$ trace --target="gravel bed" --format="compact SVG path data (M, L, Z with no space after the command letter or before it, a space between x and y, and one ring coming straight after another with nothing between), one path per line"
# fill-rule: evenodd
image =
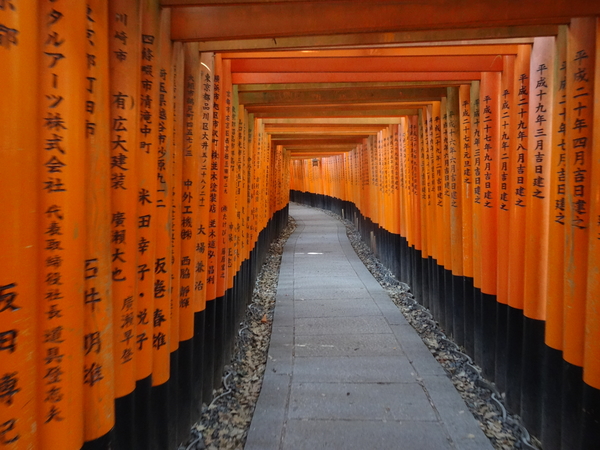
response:
M289 223L278 238L272 243L266 260L258 276L251 303L248 307L235 343L233 360L225 368L222 387L214 392L214 400L208 405L203 405L201 419L192 427L190 440L177 450L243 450L248 430L259 394L266 365L281 257L285 243L296 227L294 219L290 216ZM510 413L505 409L503 396L492 383L481 377L481 370L461 348L447 338L429 311L416 302L407 284L399 281L377 258L361 238L353 223L329 211L322 211L343 222L352 245L359 257L402 312L444 369L496 450L522 449L527 450L541 450L541 445L535 438L531 437L521 423L519 416Z

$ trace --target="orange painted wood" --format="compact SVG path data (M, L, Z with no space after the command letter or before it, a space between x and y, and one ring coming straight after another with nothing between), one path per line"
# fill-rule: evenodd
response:
M391 145L392 171L392 187L393 196L392 200L393 202L392 206L393 222L393 233L401 236L401 193L400 170L400 142L399 125L390 125L393 139Z
M509 208L509 233L511 241L508 256L508 295L509 305L518 309L523 309L524 305L525 238L529 231L526 227L526 211L529 206L527 201L528 185L527 172L528 156L531 131L529 124L530 104L530 58L531 50L530 46L522 46L515 60L514 77L514 104L516 109L510 127L511 132L509 174L510 203Z
M583 365L584 351L585 319L587 284L589 233L590 222L597 219L590 217L593 135L593 122L596 26L596 18L580 18L571 20L567 44L567 77L566 156L567 160L566 169L567 174L565 223L566 229L565 253L564 318L564 360L579 367Z
M451 268L454 275L463 276L464 272L463 266L462 231L462 177L460 165L460 155L461 151L460 140L460 110L459 87L452 87L448 89L447 101L448 129L449 175L449 185L450 225L450 242Z
M419 112L417 133L419 138L418 142L419 162L418 175L420 182L420 189L418 195L420 215L421 243L421 250L424 258L431 256L431 238L427 231L430 229L431 217L428 202L428 191L430 187L430 182L429 178L431 175L430 168L429 152L427 140L426 119L426 109L422 108Z
M232 73L232 83L242 85L262 83L276 84L297 83L321 83L356 82L384 82L417 81L468 81L480 79L480 72L459 72L455 71L437 72L430 71L424 72L314 72L299 72L285 73L271 72L267 73L260 71L256 72Z
M411 207L412 225L412 240L411 245L417 250L422 250L422 235L421 231L422 227L421 223L422 219L421 208L420 204L421 200L420 196L421 192L421 180L419 173L421 153L419 148L420 144L419 131L419 123L417 114L410 117L409 137L410 141L410 156L409 160L411 165L412 185Z
M231 84L230 60L226 60L222 62L222 88L221 92L222 100L222 109L220 113L222 122L221 132L220 167L219 204L218 215L219 232L218 237L218 266L217 297L222 297L228 287L231 287L228 272L228 256L230 249L230 242L229 237L232 233L228 226L231 223L230 214L235 214L231 193L231 166L230 162L231 158L231 145L232 123L231 119L232 111L232 100L233 88Z
M173 109L172 130L173 134L172 147L172 168L173 172L172 179L171 226L172 281L172 327L172 338L170 347L171 353L179 348L179 342L181 337L180 316L181 308L180 301L180 289L181 281L179 276L181 265L181 228L182 190L184 131L184 103L185 99L184 84L184 47L182 43L174 42L172 52L173 94Z
M432 257L437 260L438 264L444 264L443 241L443 206L444 202L443 193L443 138L442 115L440 102L434 102L427 108L428 120L428 133L430 141L430 148L428 158L430 163L431 179L429 192L430 216L430 239L432 247Z
M455 55L453 56L412 56L382 57L342 58L337 57L325 58L285 58L273 59L269 58L255 59L234 59L231 63L232 73L241 73L298 72L302 73L319 72L368 72L455 72L458 67L463 72L502 71L502 59L494 55L485 55L465 56Z
M158 156L158 83L155 77L159 72L159 23L160 25L158 2L154 0L141 0L141 57L139 69L140 75L139 130L139 144L135 169L138 176L138 205L136 219L136 226L138 231L137 244L137 284L138 300L136 310L136 328L138 357L136 361L136 374L138 381L152 374L154 293L156 252L157 212L157 177L156 173Z
M111 216L112 273L115 375L115 396L121 397L131 393L135 388L135 357L138 346L136 330L137 296L136 284L138 279L137 252L137 212L138 198L136 166L139 144L139 111L137 107L140 94L140 59L141 33L139 20L128 20L129 17L139 17L140 9L138 1L132 2L121 0L114 0L109 3L109 49L111 124Z
M552 75L555 81L553 87L552 121L551 180L548 240L547 281L546 296L547 300L545 341L548 346L557 350L562 350L563 344L564 304L563 300L564 282L564 247L565 243L566 185L566 82L567 73L566 66L567 27L563 26L557 38L555 45L555 57L552 69Z
M209 209L208 213L207 244L207 284L206 301L214 301L219 295L217 289L218 285L219 265L219 211L221 200L220 196L221 174L221 157L223 142L223 123L224 117L221 112L225 107L223 92L223 71L222 60L219 55L215 55L214 70L214 102L212 119L213 123L210 151L210 159L208 173L210 177L208 187L208 203Z
M316 49L324 49L349 47L387 47L393 44L424 44L446 42L448 46L456 43L460 45L481 45L496 44L501 39L506 44L517 44L524 43L536 36L556 36L560 25L554 24L506 26L464 28L456 28L445 30L423 30L407 32L402 30L397 30L387 33L358 33L338 35L315 35L299 37L285 37L238 40L200 41L200 51L229 52L271 50L303 50L307 48Z
M536 38L532 49L530 75L530 98L528 180L527 232L525 246L524 301L524 314L528 317L539 320L546 320L546 308L548 245L548 234L550 215L550 194L552 135L553 93L554 37Z
M587 288L585 334L584 363L584 381L593 388L600 389L600 361L598 357L600 353L600 317L599 313L600 291L600 219L600 200L597 195L591 207L590 235ZM594 125L592 159L591 167L593 176L591 183L592 192L600 193L600 115L597 110L594 116ZM595 74L600 73L600 25L596 19L596 47ZM596 75L594 87L595 105L598 106L598 93L600 93L600 79Z
M184 104L183 119L184 138L182 152L182 183L180 189L181 208L179 219L180 223L181 251L179 276L180 280L179 300L180 312L180 341L192 339L194 332L194 311L197 299L194 291L196 276L194 268L196 263L196 231L199 224L199 213L197 205L197 190L200 183L199 158L201 151L201 143L199 133L200 114L199 93L201 88L200 71L200 56L195 43L185 43L184 48L184 81L183 88Z
M240 124L238 115L240 110L239 105L239 96L237 86L232 86L231 132L230 141L231 148L230 161L230 195L231 209L230 214L231 226L230 230L231 236L230 240L231 248L230 254L228 255L230 267L228 266L229 271L228 288L233 287L234 277L238 272L240 266L239 253L240 203L240 190L239 186L240 166L239 168L240 161L239 128Z
M214 78L214 55L210 53L202 53L200 57L201 67L201 94L200 98L202 114L201 119L201 148L199 161L200 167L197 207L199 208L199 223L196 233L196 265L194 269L196 276L194 288L195 292L195 312L203 311L206 307L207 289L206 291L209 225L209 201L210 177L211 146L213 130Z
M512 54L516 55L518 46L513 44L500 44L496 45L479 45L433 46L379 48L353 49L306 50L267 52L226 52L222 53L222 59L258 59L271 58L275 59L284 58L329 58L333 57L352 58L375 57L412 56L427 56L450 55L456 56L473 55L501 55Z
M495 295L497 283L497 224L496 220L499 197L497 186L498 177L500 133L499 127L500 115L500 73L486 72L482 74L480 97L480 111L482 146L482 168L481 218L482 234L481 238L482 266L482 282L481 289L483 293Z
M440 117L440 102L434 102L422 109L423 118L422 139L424 149L422 169L426 180L425 188L423 192L426 196L425 201L425 211L427 219L427 228L429 231L425 236L428 248L428 255L436 259L440 257L440 253L439 249L443 249L443 243L438 233L433 232L439 225L437 219L438 189L442 182L442 175L437 165L440 160L438 157L438 152L441 156L441 148L440 137L436 135L435 128L440 135L439 123Z
M86 134L92 131L85 118L88 59L86 32L87 26L86 7L82 2L70 1L57 4L46 2L40 5L40 26L38 58L41 67L39 104L40 120L35 122L35 116L28 119L41 126L42 150L38 152L38 187L41 198L38 234L40 295L37 301L45 307L38 309L39 349L36 361L29 362L38 366L38 410L37 431L40 436L40 448L52 448L58 441L64 449L80 449L84 439L83 394L84 384L101 383L105 377L101 367L84 367L83 334L84 312L96 308L103 308L108 299L101 297L101 292L91 289L86 291L84 285L85 237L86 163Z
M474 286L481 289L482 283L482 214L483 152L483 146L480 92L480 82L473 82L470 89L471 107L471 117L472 151L471 158L473 174L472 221L473 269L473 274Z
M260 37L322 35L353 33L402 31L480 27L485 26L507 26L558 23L567 23L571 17L600 14L600 7L596 3L583 0L558 0L542 7L534 0L510 0L502 2L490 2L483 4L474 0L451 4L443 0L439 0L427 3L407 3L332 1L319 2L319 14L315 15L315 7L313 2L300 2L253 5L229 5L175 8L173 16L173 40L202 40L247 39Z
M153 289L154 308L152 314L153 328L152 332L153 350L152 385L157 386L169 381L171 370L170 363L171 343L178 340L178 334L174 334L172 315L173 311L178 310L172 290L172 236L173 166L173 113L174 109L173 98L172 43L170 39L170 9L160 11L160 31L157 37L160 58L155 66L158 79L154 81L158 84L158 95L156 100L158 107L156 122L158 131L157 138L157 166L155 171L157 183L156 190L156 253L153 267L155 278Z
M448 112L447 99L443 98L441 103L442 121L442 137L443 141L442 150L442 181L443 203L443 234L442 232L443 245L441 249L444 255L444 267L447 271L452 269L452 259L451 248L452 244L451 237L451 216L449 166L449 137Z
M108 5L105 1L92 1L87 4L87 53L93 57L94 64L88 64L87 76L94 79L94 91L87 92L85 121L94 125L93 132L86 133L86 150L87 154L86 169L86 241L84 265L85 293L98 292L99 301L85 308L83 328L84 374L88 376L88 383L84 383L84 440L89 441L103 436L113 428L115 422L114 399L115 395L113 329L112 276L111 258L110 151L110 113L108 44Z
M39 200L42 195L37 181L40 170L40 148L43 144L38 124L41 116L39 101L42 91L39 84L40 68L48 63L39 59L41 32L37 0L19 2L17 10L6 8L0 11L0 22L9 30L3 37L9 41L0 47L0 59L9 70L0 70L0 84L3 88L3 104L0 110L0 145L2 156L0 177L7 182L0 194L0 201L5 209L0 226L0 266L2 270L0 277L0 334L2 341L0 356L0 375L8 389L3 389L3 400L0 404L0 422L3 431L0 442L3 449L39 448L39 435L36 431L37 423L37 411L42 405L42 391L38 392L38 366L40 341L38 323L38 317L42 304L39 300L43 285L34 269L40 262L37 255L41 248L39 237L43 232L38 223L43 214Z
M510 160L515 158L514 151L514 144L511 148L511 143L517 139L516 130L518 115L515 88L515 73L514 69L515 55L504 56L504 68L501 79L500 140L499 185L499 198L497 238L499 243L510 241L510 206L514 201L514 191L511 187L514 171ZM509 245L498 245L498 254L497 293L497 301L502 304L508 304L509 291L508 287L509 263Z
M473 239L472 232L473 182L472 153L473 149L471 128L472 124L471 112L470 85L461 85L459 89L460 121L460 171L462 183L461 190L462 222L462 248L463 260L462 258L464 276L473 277Z
M438 250L436 243L434 230L436 225L435 216L435 188L436 184L435 179L435 153L433 147L434 136L433 129L433 105L428 105L423 111L423 132L425 151L425 164L424 169L427 182L425 192L426 198L427 226L427 246L429 250L429 255L435 258Z

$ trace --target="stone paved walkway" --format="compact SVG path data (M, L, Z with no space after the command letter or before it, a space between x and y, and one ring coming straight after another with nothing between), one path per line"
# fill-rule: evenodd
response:
M365 450L391 449L424 450L460 449L471 450L491 450L492 447L443 370L391 300L356 255L340 222L318 210L290 203L290 214L297 221L297 228L285 246L280 273L270 349L264 382L245 446L245 450L313 450L324 449Z

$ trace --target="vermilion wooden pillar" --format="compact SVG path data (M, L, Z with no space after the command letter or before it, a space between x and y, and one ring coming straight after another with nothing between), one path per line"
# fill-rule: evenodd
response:
M101 438L108 443L113 440L107 435L115 424L114 355L113 309L112 294L111 239L110 136L109 56L108 15L108 3L98 1L90 1L87 10L87 27L88 79L93 79L93 89L88 89L85 105L85 121L89 124L86 134L87 169L86 206L86 248L84 265L85 293L98 292L98 298L103 300L85 308L83 348L84 346L84 374L89 374L88 383L84 383L84 417L85 421L84 436L85 441L92 441ZM91 376L96 371L101 374L102 378Z
M87 56L87 24L85 4L75 1L43 2L40 6L40 45L38 53L41 69L39 100L41 132L43 150L37 152L39 172L37 187L41 196L38 236L41 297L44 307L38 311L39 336L37 361L30 360L30 364L38 364L38 400L39 404L37 425L41 448L50 448L59 441L65 449L79 449L84 441L83 386L103 382L104 372L100 365L84 367L83 333L84 311L94 311L96 307L104 309L103 291L91 287L86 290L84 284L85 238L86 156L82 149L86 148L86 133L93 133L93 124L88 123L84 114L89 86L87 70L91 62Z
M521 395L521 415L534 434L540 436L542 427L542 411L543 383L538 382L548 369L544 367L544 332L546 313L546 297L548 245L550 172L552 126L554 37L536 39L532 48L530 72L530 106L528 144L526 229L523 283L524 295L523 384Z
M565 263L563 357L566 362L563 373L562 410L562 442L564 447L575 447L583 445L579 431L584 409L580 400L583 395L582 374L582 367L584 363L586 307L590 223L598 218L591 217L592 194L591 190L593 147L593 128L596 26L596 19L589 17L572 19L569 29L567 44L566 87L566 129L565 238L564 259Z
M139 142L137 98L139 98L140 78L140 54L139 50L141 43L139 17L139 3L115 0L109 3L109 54L110 82L109 99L111 107L110 122L111 160L111 244L113 315L115 381L115 397L120 398L132 393L135 388L135 357L137 345L136 322L135 317L137 310L137 210L138 199L136 165ZM123 432L131 433L129 420L122 416ZM123 414L133 414L132 406L127 406L128 412ZM93 80L89 80L89 88L93 87Z
M461 85L459 89L461 147L460 153L462 188L461 187L462 205L462 246L464 278L463 283L464 307L465 326L464 331L464 346L470 355L474 355L474 322L475 318L473 290L473 278L474 274L473 261L473 192L474 174L472 162L473 150L472 122L470 89L470 85Z
M40 236L45 230L39 228L38 221L42 214L39 199L42 194L38 182L40 170L40 155L56 153L57 158L61 153L41 150L46 141L40 139L39 122L48 105L39 105L39 98L42 93L39 82L40 68L49 62L39 59L40 40L47 37L41 29L41 24L47 21L48 17L41 17L37 1L31 0L17 4L14 9L4 8L0 13L0 21L7 29L2 38L7 40L0 48L0 58L10 70L0 70L0 83L3 87L3 105L0 109L0 146L4 160L0 167L0 177L6 181L6 187L0 193L0 199L5 209L0 226L0 265L3 269L0 278L0 372L8 389L0 406L0 443L5 449L39 448L40 444L37 428L37 412L43 405L43 391L37 390L41 381L38 348L42 339L38 324L38 309L42 306L39 300L44 285L34 268L39 264Z
M566 138L566 54L567 26L562 26L556 39L554 48L555 56L549 77L553 77L552 104L551 155L549 179L550 183L548 221L548 258L546 262L547 282L545 295L546 299L545 343L547 347L544 363L546 369L543 378L543 408L541 440L550 450L560 448L561 443L562 373L548 369L562 366L563 329L564 252L565 236Z

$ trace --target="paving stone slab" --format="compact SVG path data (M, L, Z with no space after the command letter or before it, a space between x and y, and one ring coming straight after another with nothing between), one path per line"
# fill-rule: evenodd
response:
M296 301L295 306L295 319L313 317L313 318L322 317L357 317L377 315L381 315L381 311L378 309L376 304L370 299L361 299L355 302L350 302L345 299L333 299L324 301L322 300L300 301Z
M321 420L289 420L283 443L283 450L390 450L394 449L405 450L449 450L454 448L448 440L442 427L435 422L362 421Z
M351 288L338 287L336 288L312 288L294 289L294 297L301 297L307 299L343 299L370 298L368 292L364 287L359 289Z
M293 369L294 382L361 382L408 383L416 381L417 375L408 360L403 354L397 357L381 356L352 356L330 357L295 357Z
M390 327L383 316L380 315L376 316L352 317L303 318L295 318L295 332L297 336L306 335L350 334L363 334L390 333Z
M280 448L280 444L287 417L287 410L291 379L290 375L277 375L267 372L265 375L258 403L253 415L245 446L245 450L276 450Z
M310 356L340 356L399 355L403 354L402 348L392 333L387 334L327 335L312 336L306 335L295 337L295 357Z
M437 417L421 385L416 383L297 383L293 378L291 390L289 408L289 419L325 419L362 420L403 420L436 421Z
M462 403L462 399L447 376L437 376L427 375L422 377L427 392L447 430L457 447L463 450L493 450L493 446L480 428L472 414L467 407L457 409L456 405Z

